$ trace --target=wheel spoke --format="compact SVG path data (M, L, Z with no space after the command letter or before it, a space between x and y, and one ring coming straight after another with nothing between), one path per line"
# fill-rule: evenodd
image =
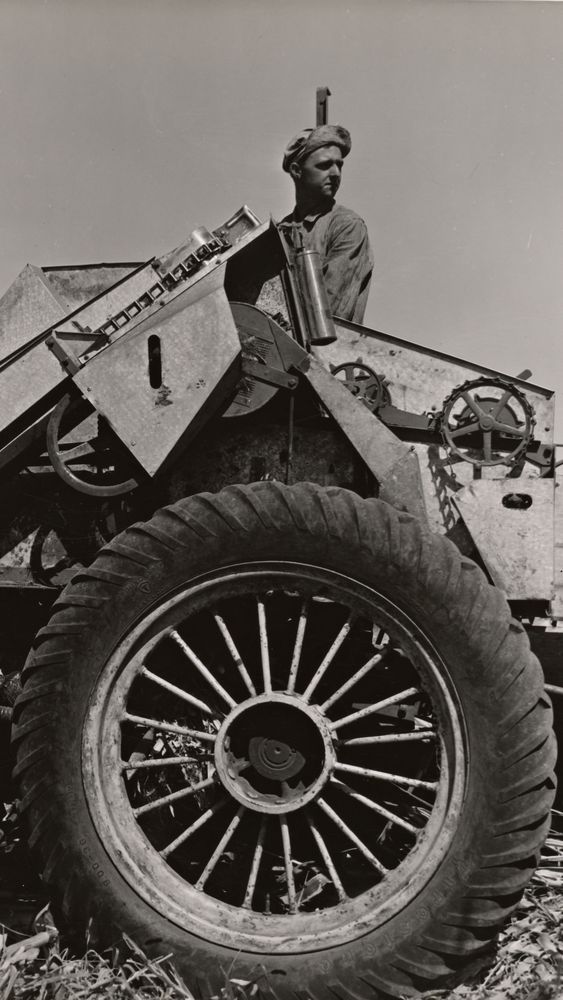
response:
M121 770L124 772L131 772L142 769L149 769L160 768L170 766L180 766L196 762L200 760L200 756L178 756L174 757L170 757L137 761L121 762Z
M144 805L133 810L134 815L138 817L163 806L189 796L197 792L205 789L217 783L217 778L214 774L214 776L203 779L195 784L191 785L149 802Z
M227 626L223 618L216 614L214 618L220 630L229 651L241 677L251 696L256 696L256 690L252 681L247 671L241 656L234 642Z
M204 702L196 698L192 695L144 667L140 670L140 674L155 684L166 690L180 699L187 702L205 713L212 715L214 714L211 708Z
M314 690L333 660L349 633L353 622L354 616L352 612L348 617L321 663L302 696L305 702L309 701Z
M339 901L344 901L347 896L330 853L322 836L316 825L313 817L308 813L307 819L310 829L329 875L337 893Z
M387 650L377 653L371 658L319 707L324 712L347 692L352 687L367 674L370 670L381 662L387 654Z
M301 609L290 670L289 674L287 690L290 693L294 692L296 683L297 673L299 668L310 604L308 600L304 600Z
M330 723L330 728L334 731L354 721L364 718L385 708L411 698L421 693L417 687L411 687L400 692L381 701L365 707L342 718Z
M245 807L241 806L229 824L197 881L193 886L197 889L202 890L205 884L214 870L229 841L240 823L242 816L245 811Z
M493 427L497 431L505 434L511 437L524 438L526 434L526 428L524 427L520 428L495 420Z
M216 738L216 734L199 731L183 726L177 724L135 715L126 712L121 715L121 721L128 722L161 732L168 732L183 736L191 737L195 739L214 742Z
M226 798L216 803L208 809L195 821L189 826L177 837L163 849L159 851L160 856L165 859L198 830L203 826L221 809L230 801Z
M380 382L376 377L372 376L368 376L367 378L361 380L361 387L365 395L370 389L379 390L380 386Z
M363 842L350 828L335 811L324 799L319 799L318 805L348 839L351 840L364 856L377 870L382 875L387 874L388 870L370 850Z
M478 429L479 425L479 421L476 419L474 419L458 427L454 430L449 430L449 435L452 439L455 438L461 437Z
M267 824L267 816L261 817L261 823L257 841L253 857L244 899L242 905L245 909L251 907L257 881L258 873L262 856Z
M419 729L432 730L432 726L433 724L430 720L424 719L416 715L412 721L415 726L415 729Z
M340 745L345 747L384 743L388 743L418 741L428 740L437 738L436 732L432 730L417 730L413 732L388 734L343 740Z
M418 835L420 828L418 828L362 794L355 791L345 784L337 779L333 778L332 781L333 785L348 796L376 812L390 822L403 828L414 835Z
M370 769L359 766L342 763L336 763L335 770L350 774L354 774L365 777L389 782L407 787L423 788L434 792L438 787L438 782L432 782L396 774L389 772Z
M406 789L401 789L402 794L412 801L413 805L420 810L424 810L426 811L430 810L433 806L428 800L417 794L411 789L404 788Z
M491 417L493 417L496 421L499 415L505 407L511 397L514 391L510 388L505 391L496 404L491 412Z
M280 823L284 860L286 878L289 913L297 913L296 893L291 854L291 845L290 834L286 815L280 815Z
M272 692L269 651L267 631L265 608L263 601L259 598L257 602L259 626L260 638L260 645L262 672L263 676L264 693L268 694Z
M492 430L486 430L483 434L483 447L484 457L485 461L490 461L492 457Z
M232 709L237 703L231 696L222 686L194 652L178 633L173 629L167 634L179 647L186 656L215 691Z
M477 401L471 395L469 391L461 392L461 397L463 398L467 405L472 411L478 419L486 415L483 409L479 406Z

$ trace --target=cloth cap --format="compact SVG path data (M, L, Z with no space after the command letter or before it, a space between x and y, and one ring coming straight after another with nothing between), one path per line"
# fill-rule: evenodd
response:
M291 139L285 150L282 163L284 172L288 172L292 162L301 162L313 152L324 146L331 145L337 145L342 151L343 157L347 156L351 149L351 136L347 129L339 125L324 125L313 128L308 128L303 130Z

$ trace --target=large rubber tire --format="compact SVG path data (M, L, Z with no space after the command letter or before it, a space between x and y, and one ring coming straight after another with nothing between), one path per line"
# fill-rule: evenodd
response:
M189 498L156 513L148 523L132 526L102 550L92 567L78 574L57 602L51 622L40 631L25 668L23 692L16 707L14 737L23 813L47 883L69 927L98 946L116 941L123 930L152 955L171 952L189 985L197 996L215 995L228 977L258 982L260 996L330 998L412 995L431 986L449 985L480 961L518 901L539 859L555 788L551 705L543 690L542 673L522 627L511 616L502 594L488 584L480 570L448 541L425 530L416 519L376 500L363 500L343 489L264 482ZM222 923L205 940L195 904L180 916L147 898L146 871L135 883L126 849L120 855L112 825L130 820L103 811L105 775L99 765L106 748L92 746L92 719L103 725L104 704L110 705L109 665L133 634L195 581L213 581L226 572L233 588L243 572L277 571L285 565L319 577L349 589L360 602L373 598L398 630L405 653L411 643L428 658L446 732L440 757L450 776L440 828L419 866L408 877L381 907L358 914L356 934L348 929L332 942L322 936L301 946L291 932L269 952L263 942L246 950L239 945L235 910L219 902ZM310 927L338 925L338 906L323 910L307 912ZM252 913L258 936L279 917ZM278 919L307 928L302 917L282 916Z

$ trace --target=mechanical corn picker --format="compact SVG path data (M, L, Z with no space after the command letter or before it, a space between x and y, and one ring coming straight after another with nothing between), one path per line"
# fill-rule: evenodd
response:
M256 983L260 996L397 996L454 980L482 957L516 904L537 863L555 791L552 709L527 631L546 660L547 683L556 696L563 683L550 651L562 605L554 521L556 495L553 394L522 374L517 379L330 316L316 254L289 255L274 223L261 224L246 207L214 232L198 230L175 252L139 265L26 269L0 302L0 586L3 673L26 665L11 724L15 776L32 845L55 903L76 937L103 946L125 932L151 953L172 952L195 996L216 996L227 978Z

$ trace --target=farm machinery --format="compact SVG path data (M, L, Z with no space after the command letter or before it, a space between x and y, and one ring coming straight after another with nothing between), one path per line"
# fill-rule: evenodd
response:
M19 697L2 715L11 732L13 773L31 845L54 903L75 938L102 946L126 933L150 954L171 953L195 996L217 996L230 977L251 985L255 995L316 997L401 996L452 982L483 959L537 866L555 793L553 715L563 684L557 658L563 589L555 532L557 493L553 393L531 382L529 372L510 376L330 316L317 255L302 249L289 253L274 222L262 224L246 206L213 232L200 228L171 253L144 263L77 267L27 267L0 301L0 597L2 607L0 666Z

